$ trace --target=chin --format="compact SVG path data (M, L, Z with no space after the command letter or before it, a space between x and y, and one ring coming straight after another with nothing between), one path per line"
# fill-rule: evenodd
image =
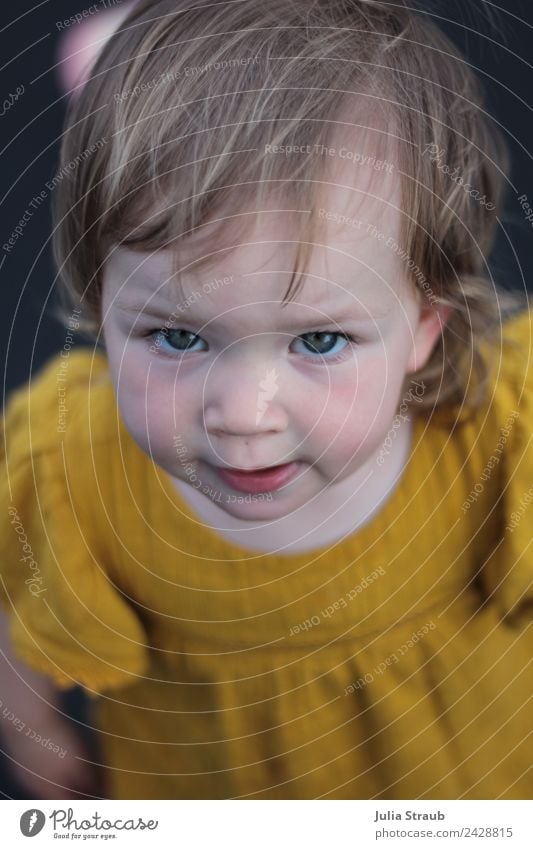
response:
M209 492L197 491L229 516L242 521L259 523L272 522L284 519L292 513L304 507L308 500L301 490L291 492L284 490L255 494L227 490L213 490Z
M212 501L227 514L237 519L252 522L262 522L275 520L281 518L286 514L286 510L281 508L275 504L273 498L270 502L266 500L263 502L257 501L257 495L252 497L256 500L250 500L251 496L242 494L234 496L227 494L219 501Z
M217 491L213 493L203 492L204 496L227 513L235 517L250 520L260 520L280 518L292 509L274 493L247 493L241 492Z

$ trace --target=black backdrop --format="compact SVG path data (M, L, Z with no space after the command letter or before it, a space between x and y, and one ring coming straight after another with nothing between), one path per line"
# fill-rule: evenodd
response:
M531 150L533 83L533 0L504 0L500 4L478 0L433 0L425 6L437 11L443 28L463 50L484 81L489 97L489 109L503 127L512 154L513 169L504 222L508 237L500 233L492 262L495 277L512 286L533 288L533 258L529 247L533 238L533 223L526 222L517 197L526 194L533 208L533 173ZM5 242L34 198L57 171L58 144L64 111L65 97L60 89L54 67L59 34L54 23L91 5L71 0L46 0L34 3L26 1L3 5L0 14L0 56L2 60L2 100L24 84L25 94L1 117L0 220L1 245ZM64 331L43 307L51 302L54 273L49 244L50 220L50 191L44 201L33 213L21 237L8 255L0 248L1 310L0 361L7 360L4 391L27 380L30 374L63 344Z

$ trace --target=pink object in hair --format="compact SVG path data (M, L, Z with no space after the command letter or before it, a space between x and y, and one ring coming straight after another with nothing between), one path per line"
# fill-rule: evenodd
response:
M120 8L104 10L93 17L89 17L80 23L74 23L63 33L59 43L57 57L59 63L56 68L61 87L66 92L76 96L76 89L85 82L102 46L129 12L134 3L130 2L122 4Z

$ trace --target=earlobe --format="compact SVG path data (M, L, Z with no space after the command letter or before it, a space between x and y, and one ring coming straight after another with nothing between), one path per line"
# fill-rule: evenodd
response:
M444 305L432 305L422 307L415 332L411 354L408 362L407 373L413 373L418 371L426 365L440 337L451 314L452 308Z

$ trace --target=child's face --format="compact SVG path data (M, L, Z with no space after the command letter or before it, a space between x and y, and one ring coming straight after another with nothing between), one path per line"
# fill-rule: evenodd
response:
M163 252L152 255L117 249L105 267L103 295L103 333L122 418L139 446L170 474L205 494L232 516L242 519L275 519L298 508L328 487L362 480L362 475L376 469L376 460L397 411L405 376L425 364L440 332L442 322L433 307L418 299L406 280L406 261L385 244L389 237L399 240L400 213L381 200L365 198L356 210L347 208L347 192L335 187L324 207L325 239L314 247L304 281L294 301L281 305L293 268L295 244L287 244L296 212L266 212L254 217L253 227L235 248L218 253L210 270L183 272L184 296L178 293L171 276L171 257ZM295 462L292 477L279 489L264 489L271 500L257 498L258 485L249 489L256 496L245 500L246 480L238 489L220 474L219 468L248 470ZM351 214L352 223L340 224L325 213ZM386 196L397 204L396 189L392 187ZM172 323L172 329L157 337L157 330ZM210 252L227 246L208 243Z

